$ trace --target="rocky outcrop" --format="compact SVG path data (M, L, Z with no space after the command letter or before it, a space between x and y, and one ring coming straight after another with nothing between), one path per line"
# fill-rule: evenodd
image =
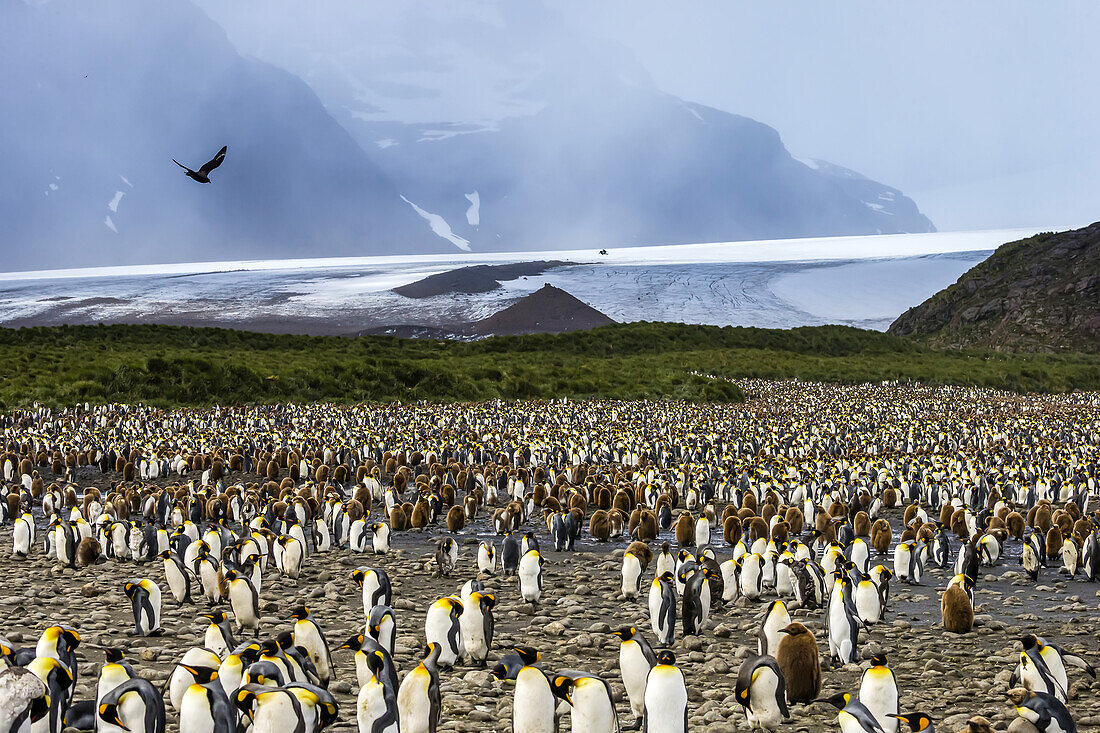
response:
M1000 246L990 257L964 274L957 282L901 315L889 328L891 334L916 336L935 346L978 347L1007 351L1051 352L1055 351L1100 352L1100 222L1081 229L1057 233L1046 233Z

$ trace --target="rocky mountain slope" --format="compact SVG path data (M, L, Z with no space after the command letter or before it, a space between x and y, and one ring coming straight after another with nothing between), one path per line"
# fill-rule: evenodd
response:
M1100 352L1100 226L1099 222L1081 229L1057 233L1047 233L1002 245L987 259L967 272L954 284L901 315L888 329L891 334L917 336L935 345L980 347L1008 351L1069 351Z
M0 46L0 66L5 72L0 91L0 219L3 223L0 252L6 270L135 263L350 254L454 251L454 246L433 235L422 219L401 198L393 183L368 157L299 77L261 61L240 56L220 27L188 0L106 0L94 3L67 0L30 4L17 0L0 0L0 24L7 38ZM197 168L225 144L229 153L208 186L190 181L171 159Z
M298 75L312 86L329 110L414 205L445 220L447 238L477 251L620 247L633 245L929 231L935 227L901 191L827 162L792 158L776 130L755 120L679 98L661 90L629 50L586 33L541 0L456 0L443 4L418 0L393 4L304 4L291 0L197 0L243 49Z

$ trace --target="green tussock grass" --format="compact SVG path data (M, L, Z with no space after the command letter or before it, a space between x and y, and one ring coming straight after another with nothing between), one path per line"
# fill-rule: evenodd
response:
M903 378L937 384L975 385L1018 391L1053 392L1100 388L1100 357L1087 355L1013 355L989 352L936 350L896 336L846 327L819 327L784 330L700 326L660 323L634 323L569 334L497 337L471 343L400 339L382 336L353 338L276 335L222 329L163 326L68 326L0 330L0 406L9 410L36 402L59 407L77 402L147 402L167 407L286 401L463 401L559 398L679 399L703 402L735 402L744 399L740 389L725 379L741 377L792 378L849 383ZM692 375L693 371L721 377L716 379Z

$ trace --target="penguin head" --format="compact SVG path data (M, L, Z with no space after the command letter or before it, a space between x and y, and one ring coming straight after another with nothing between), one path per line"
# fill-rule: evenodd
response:
M572 678L562 675L557 675L551 682L551 689L553 694L560 699L564 700L571 705L573 704L572 693L575 683Z
M99 706L98 713L99 717L108 722L113 724L126 731L131 730L123 725L118 713L118 704L112 704L104 703Z
M880 666L884 667L888 665L887 657L885 653L880 653L872 656L870 662L871 660L872 666L876 667Z
M105 656L106 664L116 664L121 662L125 657L123 650L118 648L103 648Z
M383 652L377 650L367 656L366 663L368 668L376 680L381 680L383 671L385 667L385 656Z
M526 646L517 646L513 648L524 664L528 666L533 665L541 659L541 653L532 647Z
M912 733L921 733L931 728L932 722L931 718L927 713L921 712L900 715L898 714L887 714L888 716L907 723L910 726Z
M1025 704L1032 694L1026 689L1022 687L1007 690L1006 695L1011 702L1016 706L1019 707Z
M674 653L669 650L661 650L656 653L657 665L669 666L674 665L676 660Z
M191 674L194 678L196 683L202 685L217 679L218 673L216 669L205 667L196 667L184 664L178 666Z
M275 639L265 639L260 644L260 651L263 656L276 656L280 651L280 647L278 643Z
M1027 634L1019 639L1024 649L1027 650L1039 645L1040 641L1036 635L1032 634Z
M825 703L830 704L841 710L847 706L852 697L850 693L838 693L826 698L818 698L811 701L811 704L816 703Z
M290 611L290 616L297 621L302 621L308 619L310 615L308 607L303 605L304 606L297 606Z
M798 622L792 622L791 624L779 630L779 632L792 636L797 636L809 633L809 631L806 626Z
M360 650L362 647L364 639L364 634L356 634L351 637L336 649L339 650L348 649L356 652Z
M210 611L199 615L200 618L209 620L211 624L219 624L223 622L228 618L224 611Z
M611 632L610 633L619 637L623 642L632 640L637 632L636 627L631 626L627 626Z

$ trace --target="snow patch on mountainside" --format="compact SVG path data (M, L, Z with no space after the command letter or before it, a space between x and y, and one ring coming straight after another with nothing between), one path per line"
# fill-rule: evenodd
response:
M475 190L474 192L465 194L465 198L471 203L470 207L467 209L466 216L468 224L472 226L479 226L480 222L480 197L478 191Z
M401 199L407 203L415 210L417 214L428 222L432 231L438 236L450 242L460 249L468 252L471 251L469 241L461 237L454 233L450 226L442 216L426 211L402 195Z

